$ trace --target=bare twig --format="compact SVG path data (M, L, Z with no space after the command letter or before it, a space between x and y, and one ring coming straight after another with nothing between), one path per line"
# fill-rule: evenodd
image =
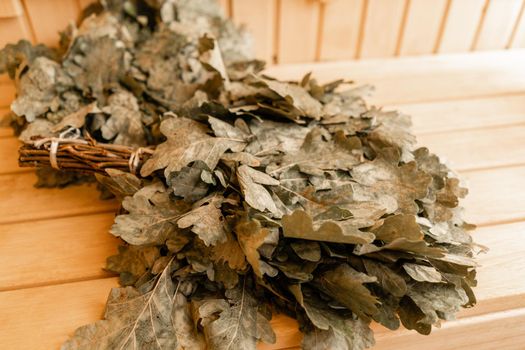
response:
M67 139L47 138L34 140L26 143L19 149L19 165L22 167L52 167L52 147L53 143L58 144L54 153L56 164L55 168L68 171L77 171L87 173L105 173L106 169L111 168L136 173L145 160L153 153L153 148L136 148L120 145L99 143L92 139L87 140L83 139Z

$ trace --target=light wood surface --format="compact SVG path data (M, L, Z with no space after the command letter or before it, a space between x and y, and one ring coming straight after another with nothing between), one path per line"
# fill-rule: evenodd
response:
M357 58L386 57L508 48L525 48L525 22L523 15L525 0L218 0L227 15L238 24L244 24L253 34L255 41L255 55L272 63L290 63L320 61L345 60ZM91 0L0 0L0 47L22 38L52 44L58 43L58 33L69 23L76 20L79 10L89 4Z
M428 54L434 52L440 38L440 32L443 28L445 17L447 13L446 9L448 4L448 0L410 0L408 8L407 19L404 27L399 50L399 54L403 56L410 55Z
M488 50L501 49L507 47L514 27L516 23L523 1L521 0L498 0L496 1L492 1L488 4L485 16L482 25L480 29L479 36L474 44L473 48L480 50Z
M525 78L523 65L516 64L525 60L525 51L516 51L437 57L390 59L314 65L288 65L271 68L271 73L284 78L297 77L312 69L320 80L325 81L341 76L377 84L375 103L388 103L387 108L396 108L414 115L414 128L420 144L427 146L453 163L469 184L470 194L463 202L468 219L481 227L472 234L477 242L490 248L488 253L480 256L479 285L475 290L479 300L479 306L461 312L457 321L446 322L428 338L405 330L392 332L374 324L378 345L373 349L487 349L520 350L525 339L525 249L525 194L523 182L525 175ZM102 270L105 258L116 251L117 240L107 233L117 202L99 200L94 186L76 186L64 189L36 189L32 187L36 177L30 172L19 172L15 167L16 141L6 129L0 129L0 288L0 349L56 349L77 326L100 319L109 288L117 286L117 280ZM261 345L261 349L289 349L298 347L301 338L294 321L278 314L271 321L278 335L277 343L271 346Z

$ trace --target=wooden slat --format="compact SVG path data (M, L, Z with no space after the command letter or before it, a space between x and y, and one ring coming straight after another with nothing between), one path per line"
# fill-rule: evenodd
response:
M0 224L42 219L57 217L65 217L86 214L112 211L116 209L117 205L116 201L112 200L103 201L99 199L98 191L95 189L95 185L90 185L72 186L61 189L40 189L36 190L33 185L36 181L36 176L32 173L23 173L19 174L0 175L1 188L0 186L0 211L2 214L0 217Z
M93 279L111 275L103 270L107 256L117 253L116 247L119 241L108 233L114 217L114 213L108 213L67 218L35 221L13 224L0 225L0 239L1 243L0 268L4 273L0 274L0 290L25 288L36 285L64 283L70 281Z
M402 19L406 4L406 0L391 0L387 1L379 0L368 0L367 13L365 20L363 41L360 47L361 49L358 55L360 58L383 57L394 56L398 43Z
M518 16L518 19L511 38L508 44L509 48L525 48L525 2L524 0L522 7Z
M352 79L361 84L369 83L376 86L376 90L372 97L368 99L371 103L381 105L445 100L486 96L494 96L525 91L525 67L522 63L525 58L525 50L513 50L511 54L507 51L501 51L448 55L439 55L419 57L404 57L396 60L382 59L328 63L285 65L271 67L267 70L268 74L284 79L299 79L307 72L312 71L320 81L329 81L341 78Z
M59 39L58 33L66 27L68 23L73 22L76 20L79 10L78 4L76 1L68 0L49 0L45 1L37 0L26 0L26 8L28 12L27 14L35 31L36 38L38 42L48 45L56 46ZM60 12L59 16L55 15L58 8Z
M279 31L278 35L279 39L278 48L277 59L279 63L306 62L314 61L316 53L318 35L319 15L319 2L308 0L281 0L279 12L280 16L278 25Z
M392 349L415 350L450 350L465 349L488 350L498 349L519 350L525 339L525 308L512 310L444 323L441 329L434 329L430 336L422 336L414 332L404 331L393 334L387 331L376 336L377 344L372 350L388 350Z
M18 165L18 148L20 144L16 138L12 137L7 137L5 138L0 138L0 174L26 172L31 171L31 169L25 168L20 168Z
M95 2L92 0L76 0L78 3L80 9L84 9L85 8L89 5Z
M452 168L458 170L467 170L506 166L516 164L525 164L525 124L519 125L472 130L450 131L441 133L420 135L418 138L418 145L427 147L433 152L450 162Z
M502 49L506 47L513 29L522 4L522 0L493 0L489 3L479 36L474 45L474 49L479 50L487 50Z
M228 17L230 17L232 13L232 0L218 0L219 5L220 5L223 10L224 14Z
M8 321L4 327L0 327L0 344L3 348L14 349L43 348L56 348L77 326L97 320L101 315L106 296L110 288L116 285L116 279L103 279L91 281L5 292L0 292L0 307L3 311L3 320ZM404 349L412 343L419 346L427 345L432 347L435 340L443 346L439 339L447 339L447 344L452 341L457 345L461 340L460 332L454 336L441 333L444 329L453 329L457 327L481 325L490 319L494 327L497 321L505 322L509 319L515 321L513 312L506 311L506 306L523 307L525 302L525 285L521 282L525 277L525 270L520 268L525 262L525 244L520 239L525 229L525 222L480 229L474 233L477 242L491 246L492 250L486 255L479 256L482 266L479 270L480 285L475 290L478 296L477 316L469 315L470 309L462 312L458 321L446 322L441 330L434 329L434 335L429 338L418 336L414 333L401 330L394 332L388 331L379 326L374 325L378 341L378 348L400 341L400 348ZM260 346L260 349L276 349L299 344L300 336L292 320L278 314L271 322L278 335L278 342L273 346ZM509 305L498 299L501 313L484 314L483 309L491 300L503 297L515 301ZM31 310L32 317L28 318L24 310ZM510 334L518 334L514 328ZM483 340L494 339L493 335ZM31 337L25 332L33 332ZM508 244L513 241L520 244ZM490 311L494 311L490 305Z
M450 160L456 169L462 170L514 164L525 163L525 147L522 147L522 140L525 133L525 95L507 97L489 98L478 100L473 100L393 106L401 111L412 115L415 126L414 130L418 138L419 144L426 146ZM0 174L31 171L27 168L19 168L18 163L18 152L19 142L14 138L0 138ZM478 126L486 127L479 130L470 130L470 128ZM486 142L494 139L496 143Z
M23 14L23 9L20 0L0 0L0 18L8 18L15 17L19 16Z
M417 135L456 130L463 130L475 128L485 128L522 123L525 123L525 93L512 96L500 96L488 98L477 98L464 100L446 101L424 103L393 105L385 107L385 109L395 109L407 114L411 115L413 123L413 130Z
M13 193L19 194L18 204L13 205L9 198L1 202L1 211L9 216L9 211L24 211L19 218L22 223L0 226L2 243L0 249L0 288L14 288L19 285L27 284L32 285L52 281L88 278L101 273L99 269L105 257L113 251L115 242L109 239L107 229L112 221L112 213L63 219L54 219L28 223L23 221L40 217L52 210L58 211L57 207L66 208L75 207L88 213L86 205L78 202L85 198L90 199L95 210L102 211L107 209L107 202L95 199L96 189L71 188L51 191L13 186L8 183L4 185ZM483 171L464 173L471 192L462 203L466 209L467 218L474 223L486 225L499 222L525 219L525 192L516 190L522 184L525 173L525 166ZM493 259L504 255L503 251L507 248L509 263L518 255L510 254L513 249L524 249L524 245L513 238L505 239L514 233L519 234L524 233L525 223L483 228L476 232L479 237L479 243L489 246L498 245L492 238L499 240L503 244L514 241L512 247L505 248L499 245L497 250L481 257L483 265L489 267L495 266ZM505 296L505 290L512 290L516 288L502 284L498 293L488 292L482 295L492 298ZM74 249L69 244L52 250L51 248L66 241L74 231ZM39 266L38 270L24 264L30 256ZM101 251L93 254L94 247L99 247ZM520 283L513 278L507 283ZM49 260L46 254L52 254L53 258ZM54 271L60 267L60 275ZM53 266L56 268L45 268L41 266ZM60 215L71 214L70 210ZM41 203L49 203L43 207ZM514 271L510 267L505 270ZM51 249L44 249L47 245ZM525 258L525 254L519 256Z
M363 6L365 0L334 0L326 2L325 7L324 17L321 40L321 45L320 58L322 61L352 59L356 57Z
M352 79L361 84L369 83L376 85L376 91L368 101L380 105L478 97L483 96L494 96L525 91L525 68L522 63L525 58L525 49L516 49L510 54L506 51L485 52L451 55L444 55L424 57L404 57L394 61L386 59L308 64L283 65L270 67L266 73L285 79L300 79L306 72L313 71L315 76L322 81L334 80L340 78ZM0 108L6 108L13 99L15 94L14 87L10 84L0 84ZM484 77L483 83L479 82L480 76Z
M233 18L236 23L245 25L252 35L254 40L255 54L257 58L263 59L270 63L274 63L275 29L276 0L235 0L233 3Z
M469 190L469 195L463 201L463 205L467 208L466 215L467 220L478 225L482 225L519 220L523 219L525 215L525 195L523 190L523 186L525 175L525 166L518 166L514 167L468 172L464 173Z
M10 112L9 108L0 108L0 138L11 137L12 137L14 133L12 128L9 126L10 120L9 114Z
M39 349L58 349L60 345L75 328L98 319L102 317L105 302L110 288L117 286L117 280L113 278L53 286L25 289L0 293L0 303L2 311L2 317L0 331L0 348L14 350Z
M0 27L2 30L0 37L0 48L2 48L9 43L14 43L22 39L32 40L32 34L29 26L24 16L17 16L19 17L0 18ZM3 86L0 85L0 107L5 106L4 101L4 95Z
M5 109L9 107L10 103L14 100L15 96L15 89L14 85L9 82L10 83L0 83L0 108ZM2 26L2 21L4 20L0 20L0 26ZM1 38L0 36L0 40L2 40Z
M442 37L438 49L438 53L463 52L470 50L481 16L485 0L451 0L450 6Z
M409 3L408 15L400 47L400 55L404 56L408 55L431 54L435 47L446 8L447 0L411 0Z

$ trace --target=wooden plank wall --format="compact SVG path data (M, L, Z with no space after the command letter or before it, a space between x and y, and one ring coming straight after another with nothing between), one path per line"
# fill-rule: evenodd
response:
M272 63L288 63L386 57L501 49L525 48L525 0L219 0L227 15L233 18L236 23L244 25L250 30L255 38L257 56ZM57 42L58 32L74 19L81 8L88 4L90 0L0 0L0 46L24 38L32 41L53 44Z

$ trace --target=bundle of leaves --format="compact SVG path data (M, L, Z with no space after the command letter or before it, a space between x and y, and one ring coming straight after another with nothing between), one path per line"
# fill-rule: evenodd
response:
M128 146L156 146L137 174L112 169L95 177L123 203L110 232L124 241L117 254L108 258L107 268L119 274L122 287L111 290L103 320L79 328L62 349L255 349L258 341L273 343L276 339L269 322L272 313L281 312L296 318L304 335L302 349L365 349L375 344L369 324L374 320L393 330L403 326L426 335L442 320L451 319L460 308L475 305L475 246L467 230L473 228L462 220L459 201L467 192L456 175L425 148L416 149L408 116L371 107L363 101L361 88L346 87L344 80L322 85L308 75L300 82L282 82L260 74L261 62L250 58L246 36L221 15L217 6L211 0L111 2L89 8L81 25L64 34L62 50L56 51L22 42L4 49L0 62L18 82L18 96L12 106L17 124L25 127L20 137L25 143L40 137L52 137L69 128L76 128L86 138ZM44 182L52 184L71 175L46 170Z

